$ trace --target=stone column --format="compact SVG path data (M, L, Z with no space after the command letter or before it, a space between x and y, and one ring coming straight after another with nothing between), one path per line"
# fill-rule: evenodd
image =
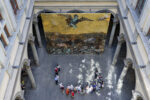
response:
M38 22L37 17L34 17L33 23L35 27L36 33L37 38L40 49L42 47L42 43L40 33L38 25Z
M29 37L29 43L30 43L33 54L35 63L37 64L35 65L39 65L39 60L36 48L34 43L35 37L31 35Z
M122 71L117 84L117 93L120 94L121 92L121 90L123 86L124 77L125 77L129 67L132 67L132 60L128 58L129 59L125 59L124 61L124 65L125 64Z
M116 17L115 17L113 21L113 25L110 36L109 43L109 47L113 46L112 45L113 39L115 34L116 28L118 21Z
M132 67L132 60L128 58L124 60L124 67L122 71L119 79L122 80L123 80L123 79L125 76L129 67Z
M124 41L124 35L122 34L121 33L118 37L118 42L116 50L113 58L112 65L114 65L114 67L117 61L118 56L121 48L121 46Z
M33 75L32 71L30 67L30 61L31 60L27 59L24 65L26 69L29 79L31 83L33 89L34 88L35 90L36 86L36 83L34 78Z

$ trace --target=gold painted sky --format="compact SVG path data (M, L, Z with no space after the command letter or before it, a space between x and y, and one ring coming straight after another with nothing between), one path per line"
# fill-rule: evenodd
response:
M63 15L71 15L72 17L72 19L75 14L78 15L78 19L81 19L79 18L84 17L92 20L94 21L83 21L76 24L77 28L70 27L67 23L66 21L67 17L63 16L59 16L61 15L56 13L51 14L53 13L42 13L41 16L43 24L44 32L47 33L51 33L68 34L81 34L98 33L102 33L107 34L108 29L109 25L110 18L111 14L109 13L63 13ZM107 19L101 20L100 21L97 19L105 17Z

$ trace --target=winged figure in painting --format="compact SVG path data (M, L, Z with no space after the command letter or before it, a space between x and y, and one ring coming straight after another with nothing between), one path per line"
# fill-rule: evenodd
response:
M60 14L60 16L65 16L66 17L66 21L69 26L75 28L77 28L76 24L80 23L78 22L87 21L94 21L85 17L82 17L79 19L77 14L76 14L72 17L71 15L67 14Z

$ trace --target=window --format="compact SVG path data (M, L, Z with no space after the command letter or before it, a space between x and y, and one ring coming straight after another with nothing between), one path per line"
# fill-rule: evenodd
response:
M0 14L0 20L2 20L3 19L1 13Z
M18 6L16 0L10 0L10 2L14 11L15 15L17 14Z
M6 25L5 24L4 30L8 38L9 36L10 38L10 33L9 33Z
M7 45L7 44L4 38L3 34L1 34L0 39L0 40L2 43L5 48Z
M137 13L137 14L139 17L144 7L145 1L147 0L138 0L137 2L136 9L135 9Z

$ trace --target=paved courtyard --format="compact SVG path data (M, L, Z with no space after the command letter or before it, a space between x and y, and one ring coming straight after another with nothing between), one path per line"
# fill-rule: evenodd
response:
M134 89L134 78L132 78L133 74L132 70L128 71L126 76L124 79L126 80L121 84L123 84L122 88L119 90L117 90L117 83L119 76L121 73L123 66L123 60L121 56L116 66L111 66L110 62L111 64L112 57L114 53L114 49L105 48L105 52L103 54L99 55L49 55L44 48L39 48L38 51L40 62L40 66L33 66L32 68L36 83L37 83L37 88L35 89L31 89L27 88L25 92L25 99L28 100L69 100L72 98L69 96L67 96L60 91L59 86L55 85L54 76L54 68L56 64L60 64L62 68L62 69L59 75L60 75L60 82L61 82L66 86L71 84L76 85L80 82L87 82L93 79L93 68L97 67L100 72L101 72L104 79L104 81L105 87L98 93L87 94L83 95L79 94L75 94L75 100L130 100L132 96L131 97L132 93L131 90ZM116 92L118 91L122 91L120 93Z

